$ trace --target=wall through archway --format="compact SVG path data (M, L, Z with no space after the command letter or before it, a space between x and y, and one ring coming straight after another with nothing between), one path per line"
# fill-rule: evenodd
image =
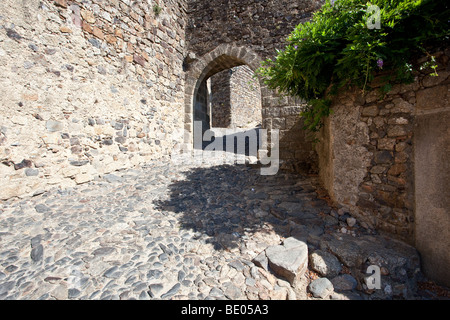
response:
M259 80L255 78L254 72L247 66L243 65L222 71L211 77L208 81L210 84L210 104L211 128L233 128L250 129L262 126L262 121L261 90Z

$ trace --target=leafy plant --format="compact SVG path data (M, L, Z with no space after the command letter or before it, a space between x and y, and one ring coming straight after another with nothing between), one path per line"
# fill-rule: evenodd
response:
M448 44L450 34L449 29L450 5L447 0L373 0L369 2L362 0L337 0L332 3L328 0L321 9L314 14L311 21L297 26L287 39L288 43L284 50L278 50L275 58L266 60L257 72L268 86L282 94L300 97L309 103L302 115L305 121L305 128L315 132L323 125L323 117L329 116L332 97L342 88L357 86L364 91L371 90L370 85L376 74L382 72L385 82L381 89L385 93L396 83L407 83L413 81L414 66L409 62L418 55L428 54L430 60L427 67L432 67L436 76L436 63L428 51L443 44ZM373 4L379 9L379 28L368 28L374 17Z
M158 4L154 4L153 9L153 11L156 17L158 17L162 11L162 6L161 8Z

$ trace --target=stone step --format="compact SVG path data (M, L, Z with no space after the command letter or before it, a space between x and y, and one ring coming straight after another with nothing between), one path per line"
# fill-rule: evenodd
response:
M294 290L308 290L314 298L330 298L336 290L336 298L341 293L350 293L357 297L368 295L377 298L385 299L394 296L413 297L417 283L420 279L420 259L418 253L413 247L396 240L378 236L361 236L357 238L339 234L323 236L320 242L320 248L309 247L312 252L308 256L308 246L305 242L292 237L285 239L281 244L269 246L252 260L255 265L283 279L287 280ZM378 276L380 286L375 290L369 287L369 281L371 285L374 279ZM379 274L372 274L368 271L370 266L374 267L379 270ZM317 274L320 278L315 280L310 274L306 274L308 267L310 271Z
M254 263L266 269L266 258L267 260L267 265L278 275L284 278L294 285L295 281L299 276L303 275L307 268L308 264L308 248L305 242L296 239L292 237L285 239L282 245L269 246L269 247L265 249L264 254L258 256Z

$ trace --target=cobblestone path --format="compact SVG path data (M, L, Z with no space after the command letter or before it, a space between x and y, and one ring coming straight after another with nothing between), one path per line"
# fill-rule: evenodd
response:
M413 248L375 234L370 230L362 227L342 210L332 210L324 199L319 198L316 178L283 173L273 176L261 176L257 168L224 165L176 166L155 161L139 169L115 172L90 183L62 190L57 188L32 198L13 200L0 204L0 299L271 299L314 299L321 295L307 285L316 278L329 278L333 286L326 298L337 299L393 298L403 295L415 295L414 286L408 283L418 272L418 256ZM289 236L307 242L310 254L321 253L328 270L321 269L319 261L310 261L309 269L294 285L254 260L267 246L278 245ZM361 267L370 264L382 265L382 289L369 291L365 286Z

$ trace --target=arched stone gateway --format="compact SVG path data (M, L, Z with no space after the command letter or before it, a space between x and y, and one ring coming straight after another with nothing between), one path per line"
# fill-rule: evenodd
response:
M250 49L230 44L224 44L219 46L190 65L186 74L185 97L185 128L186 132L193 133L193 129L195 98L203 82L210 77L224 70L243 65L247 65L254 72L260 65L261 60L256 53ZM188 141L192 142L192 136L191 134Z
M302 128L302 121L299 115L303 106L302 102L290 97L281 97L267 87L263 82L259 81L261 90L262 114L262 128L268 130L275 129L279 130L280 136L279 146L280 154L280 159L284 163L284 167L297 171L316 169L316 155L311 142L307 139L306 134ZM206 88L205 80L222 71L238 66L246 65L254 72L261 66L262 58L250 48L233 44L221 44L210 52L190 63L186 63L185 108L185 121L184 126L186 134L185 141L188 150L193 147L194 121L205 120L206 115L195 116L197 106L205 101L196 101L197 94Z

